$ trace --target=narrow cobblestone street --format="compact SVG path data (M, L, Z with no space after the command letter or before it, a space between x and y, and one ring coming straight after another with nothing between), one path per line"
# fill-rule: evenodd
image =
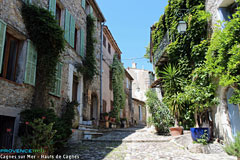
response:
M155 134L151 132L146 128L141 129L137 128L132 128L128 129L120 129L113 131L93 140L87 140L80 144L76 144L71 146L67 152L67 154L72 154L80 156L82 160L136 160L183 160L236 160L237 158L229 156L225 153L217 154L196 154L192 153L180 146L173 142L174 137L166 136L160 136Z

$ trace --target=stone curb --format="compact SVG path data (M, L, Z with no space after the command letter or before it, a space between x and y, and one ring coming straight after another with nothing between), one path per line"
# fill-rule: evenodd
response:
M109 140L92 139L83 139L80 141L85 142L115 142L130 143L134 142L137 143L145 143L160 142L170 142L171 140L172 139L157 140L123 140L119 139Z

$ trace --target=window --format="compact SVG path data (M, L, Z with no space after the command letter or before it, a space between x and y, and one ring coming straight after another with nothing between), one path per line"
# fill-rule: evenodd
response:
M11 35L7 33L6 32L6 37L5 42L3 54L2 68L2 72L1 72L0 76L9 80L14 81L16 80L16 72L17 64L18 60L19 46L20 41Z
M129 88L129 81L127 77L126 80L126 88Z
M112 89L112 71L110 69L109 74L109 87L111 91Z
M106 38L103 34L103 45L106 49Z
M230 21L230 19L234 17L231 16L237 11L237 3L234 3L226 7L225 6L223 7L219 7L219 14L221 21ZM225 28L225 23L222 23L222 28Z
M111 112L114 108L114 105L112 100L110 104L111 104Z
M109 42L108 44L108 51L110 55L111 53L111 46Z
M55 18L57 21L60 27L61 21L61 9L57 3L56 6L56 13Z

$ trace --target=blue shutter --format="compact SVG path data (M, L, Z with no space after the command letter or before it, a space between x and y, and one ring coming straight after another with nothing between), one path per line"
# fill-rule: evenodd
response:
M85 9L85 6L86 2L85 4L86 0L82 0L82 3L81 4L83 9Z
M91 5L90 8L90 15L93 16L93 9Z
M5 41L6 30L6 26L7 26L5 22L3 22L0 18L0 74L2 70L3 56Z
M25 76L24 83L32 85L35 85L36 74L37 58L37 52L34 46L30 40L28 41L27 56L25 72Z
M70 39L69 34L70 36L70 14L68 10L66 8L65 13L65 32L64 36L66 41L69 43Z
M52 12L52 13L55 17L56 11L56 0L49 0L49 11Z
M70 19L71 19L70 24L70 43L69 44L74 48L75 33L75 20L73 16L71 14Z

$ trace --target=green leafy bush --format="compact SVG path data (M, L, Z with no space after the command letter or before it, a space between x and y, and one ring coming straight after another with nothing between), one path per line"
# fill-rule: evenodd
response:
M70 137L72 133L72 129L71 131L72 126L72 122L74 118L74 107L76 104L76 102L67 102L65 111L62 115L61 118L56 115L54 111L55 110L50 109L36 108L28 109L21 112L21 119L24 123L27 122L34 122L35 119L44 118L43 122L47 125L52 123L53 124L52 128L54 129L52 130L56 130L56 134L53 137L53 144L54 150L55 152L59 152L63 147L66 143L67 141ZM24 138L26 137L26 133L24 133L22 137ZM40 136L41 138L41 134L36 136Z
M54 143L54 139L53 138L56 133L56 129L55 131L53 128L54 123L51 123L47 124L43 122L44 120L44 118L41 119L39 118L35 119L34 118L33 122L29 122L26 127L26 135L23 137L22 138L23 146L27 148L37 149L41 149L48 150L46 151L50 154L53 153L54 149L53 147Z
M234 142L233 142L225 147L225 151L230 155L236 156L236 157L240 158L240 132L238 132L236 137L235 138Z
M146 104L147 104L149 110L152 115L151 123L153 123L159 133L168 133L169 131L169 127L173 125L173 118L170 113L170 111L168 107L162 103L160 101L157 96L156 92L152 90L148 90L146 94L147 98Z

